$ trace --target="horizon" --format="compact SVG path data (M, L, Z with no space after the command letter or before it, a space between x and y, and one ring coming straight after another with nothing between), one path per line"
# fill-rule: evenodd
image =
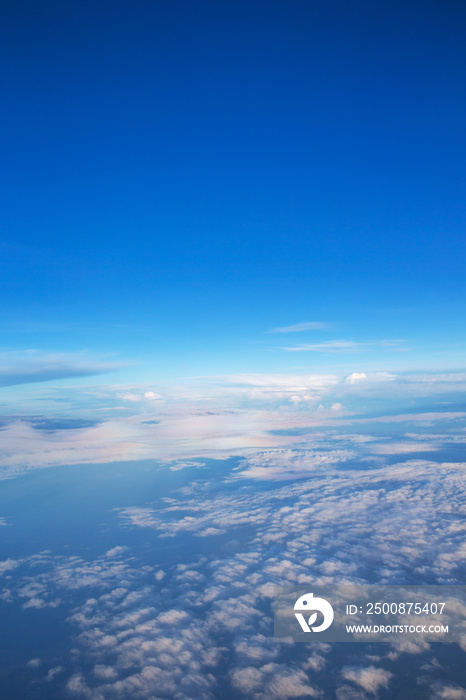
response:
M465 476L466 413L465 132L466 6L462 3L343 0L42 0L15 0L0 7L0 51L3 57L1 126L3 163L0 248L0 637L0 694L8 700L156 700L286 700L303 697L348 700L466 700L464 664L466 619ZM395 637L345 637L338 597L342 585L352 596L350 607L364 620L364 596L398 595L390 623L414 623ZM327 623L328 637L301 614L312 599ZM405 586L415 586L422 616L406 611ZM446 637L417 632L435 618Z

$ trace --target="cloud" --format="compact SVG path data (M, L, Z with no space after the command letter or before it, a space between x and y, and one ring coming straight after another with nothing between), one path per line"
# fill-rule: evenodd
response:
M1 562L3 602L22 606L24 616L57 606L73 628L77 662L62 664L74 674L42 670L73 697L95 699L174 697L180 700L221 698L223 690L257 700L326 696L327 688L321 689L322 669L345 682L337 691L338 700L360 700L390 687L391 674L383 668L383 651L379 661L330 654L330 647L295 650L272 640L271 604L274 585L421 581L451 584L463 582L466 560L463 525L458 519L465 511L464 463L439 459L409 459L414 452L439 450L443 444L463 444L465 412L440 410L354 418L341 410L358 394L366 397L371 385L407 397L463 386L465 378L449 376L430 382L424 377L358 371L348 376L328 375L245 374L207 380L168 397L163 405L147 396L149 383L136 387L94 388L95 402L104 403L127 394L137 396L126 417L74 425L72 430L63 430L51 421L46 431L18 419L3 426L1 461L13 470L26 466L148 458L160 460L158 466L168 472L184 468L188 486L152 503L130 504L119 511L122 527L147 528L145 537L157 548L157 559L139 559L115 540L100 556L86 558L42 553L34 558ZM222 479L205 457L238 455L237 468ZM391 648L393 665L400 653L428 658L430 646L399 643ZM388 435L371 423L403 423L416 420L419 432ZM463 697L453 684L431 685L433 699L458 700ZM422 424L443 420L444 427L424 433Z
M349 375L329 374L243 374L198 379L193 385L163 391L164 400L143 397L145 393L157 393L144 384L139 386L87 387L53 391L56 400L64 401L67 410L73 394L81 395L81 403L92 408L64 414L52 401L53 415L34 415L27 418L20 414L4 418L1 425L0 478L12 478L30 469L57 465L152 459L163 461L173 472L182 468L193 469L206 458L226 458L234 455L246 457L258 451L293 448L318 449L329 426L343 432L365 425L399 423L431 424L464 420L466 412L459 410L445 410L446 391L452 391L452 399L461 390L466 389L466 379L461 375L444 376L441 381L429 382L426 375L394 375L390 373L357 371ZM387 455L418 450L426 440L409 441L403 438L379 444L372 454ZM438 393L443 394L440 410L418 412L416 407L436 405ZM401 402L406 403L415 407L409 414L395 411ZM432 393L432 400L427 405L424 397ZM377 406L377 413L370 411L370 405ZM381 392L386 412L381 410ZM359 440L372 438L359 436Z
M270 698L274 700L289 700L293 698L310 697L323 697L323 693L309 683L308 677L304 671L298 667L292 668L274 663L268 663L259 668L251 666L235 670L232 674L232 684L236 690L242 693L244 697L252 697L258 700L266 700Z
M18 560L10 558L9 559L2 561L0 561L0 576L5 573L11 571L15 569L20 565L21 561L22 560Z
M425 442L399 442L379 444L371 446L371 452L377 454L386 455L407 454L419 452L434 452L440 449L440 445L432 444L432 442L427 441Z
M298 352L305 351L330 353L339 352L356 351L368 344L364 343L344 340L332 340L320 343L303 345L292 347L286 347L281 349L291 352Z
M116 547L112 548L106 552L105 556L108 557L112 557L119 556L123 554L127 551L128 547L124 546L114 546Z
M376 385L386 382L392 382L398 379L397 375L384 371L383 372L379 372L368 374L364 372L354 372L345 378L344 383L347 385L357 385L361 384Z
M353 682L365 690L375 695L380 688L387 688L389 681L393 674L381 668L377 668L373 666L367 667L347 667L342 670L342 675L345 679Z
M184 469L195 468L201 468L205 466L204 462L184 461L178 461L169 466L170 471L180 471Z
M349 575L356 576L368 566L376 578L390 582L390 576L403 576L404 566L423 566L427 556L430 562L432 575L452 581L454 574L466 559L463 542L464 532L453 524L451 528L442 527L446 510L452 513L462 510L464 465L413 460L375 469L339 470L323 464L312 473L312 479L286 484L274 490L243 494L235 489L224 494L208 498L201 488L191 499L170 499L163 508L126 508L121 511L122 518L133 526L154 528L164 537L174 537L188 533L202 537L209 528L229 532L247 526L256 532L256 545L265 545L264 558L271 543L288 542L288 556L286 560L269 557L261 562L262 583L292 580L298 583L330 576L335 582ZM224 570L219 568L213 578L220 584L232 583L238 575L243 582L246 564L239 559ZM289 463L302 461L302 467L294 466L295 471L305 472L314 462L314 456L298 451L295 456L277 455ZM334 557L326 534L329 528L338 546ZM322 562L316 561L317 544L324 548ZM409 523L411 534L410 544L406 543L403 534ZM378 552L380 570L374 569L374 552ZM260 464L265 464L268 456L260 455ZM431 540L435 531L435 545Z
M459 686L446 683L437 682L437 683L432 684L432 691L431 700L466 700L466 689Z
M299 332L311 330L320 330L329 328L330 324L321 322L305 322L297 324L283 327L275 328L267 332L270 333L286 333Z
M329 373L321 374L270 374L247 373L207 378L206 383L208 382L210 390L214 389L216 394L220 391L222 396L266 399L271 398L275 395L279 398L284 398L293 394L310 393L316 396L339 383L338 375Z
M140 403L150 401L154 401L163 400L163 396L151 390L147 390L140 393L132 392L126 392L121 394L120 397L123 401L127 401L135 403Z
M49 682L53 680L58 675L64 672L64 668L61 666L57 666L50 669L49 670L45 678L45 681Z
M464 419L466 418L466 412L462 411L450 412L441 412L413 413L360 418L351 418L347 419L352 423L408 423L412 422L417 423L424 423L429 426L439 421L450 421Z
M39 382L47 382L62 379L95 375L116 370L123 367L125 363L103 359L95 358L84 353L44 353L34 350L29 351L5 352L0 354L0 386L4 387Z
M0 478L11 478L23 473L32 468L40 468L62 464L76 464L90 462L100 462L123 461L129 459L141 459L150 454L150 447L141 440L143 429L129 421L119 421L115 420L71 430L45 431L35 429L33 425L22 421L11 422L2 432L2 442L0 450Z
M359 373L358 372L354 372L345 379L345 383L351 385L356 384L367 379L367 375L363 372Z
M298 346L281 348L289 352L300 352L305 351L309 352L332 353L354 352L359 351L365 348L383 347L390 348L396 347L403 341L395 340L386 340L367 342L357 342L343 339L341 340L333 340L312 344L303 344Z
M96 678L101 681L114 681L118 679L118 674L115 668L102 664L98 664L94 667L93 672Z
M161 395L156 393L152 391L146 391L144 394L144 398L150 400L158 400L163 398Z
M335 465L355 457L356 452L348 450L332 450L319 452L308 450L278 450L253 454L240 464L237 477L270 480L282 480L306 478L323 470L328 470L329 465Z
M118 545L91 558L44 553L18 562L4 585L14 604L29 604L24 613L34 615L33 606L60 606L75 631L76 660L62 665L74 668L73 675L57 679L72 697L105 700L126 697L144 700L154 697L209 700L233 693L256 700L327 696L321 671L345 682L337 691L338 700L360 700L390 687L391 673L380 667L389 647L380 652L382 659L360 660L352 656L330 654L330 645L313 646L311 655L308 645L290 645L272 640L272 586L336 583L398 583L406 581L460 583L464 578L464 530L457 518L465 510L464 464L425 460L405 460L365 464L358 457L366 455L373 442L351 442L356 464L347 469L348 456L334 449L335 437L331 434L322 439L322 449L284 449L256 451L238 463L239 470L219 481L208 479L190 484L189 492L176 490L152 503L125 507L119 511L123 527L151 528L148 539L158 549L157 556L139 560L134 552ZM393 653L409 653L426 659L430 653L428 645L393 645ZM267 479L267 469L279 469L308 477L285 480ZM233 475L260 467L266 475L258 484L258 474L248 482ZM453 686L439 686L434 697L455 698ZM218 537L223 532L220 546L207 545L205 538ZM165 556L166 537L172 537Z

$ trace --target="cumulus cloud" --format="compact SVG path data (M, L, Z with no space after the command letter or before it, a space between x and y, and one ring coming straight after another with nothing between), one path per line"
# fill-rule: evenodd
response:
M151 543L150 556L143 557L117 543L138 540L134 532L110 542L99 556L67 556L48 553L0 562L2 602L22 608L21 615L32 616L56 608L74 631L74 663L59 659L65 671L57 672L57 660L39 671L72 697L99 700L129 697L142 700L158 697L213 700L226 690L250 698L326 697L321 672L341 680L335 696L340 700L356 700L382 693L394 681L384 666L394 670L400 654L429 659L429 644L395 643L377 659L334 658L330 646L297 649L291 654L286 642L272 642L272 603L274 586L377 582L396 583L411 581L462 584L466 570L465 527L459 518L466 514L465 464L444 456L441 447L465 443L464 412L454 410L357 417L343 411L348 399L381 381L386 390L414 395L420 387L445 387L451 379L433 383L356 371L357 381L345 381L344 375L237 375L208 382L188 398L180 396L165 404L146 396L148 385L115 389L116 395L134 394L139 400L124 402L135 409L123 417L74 426L73 430L38 430L30 423L16 419L3 426L1 461L14 471L20 465L40 465L150 458L172 478L171 472L183 469L184 486L161 499L155 494L119 509L121 528L138 528L140 541ZM457 686L432 683L432 698L459 699ZM239 456L227 476L228 462L216 471L207 457L224 457ZM376 424L394 423L390 435ZM416 431L406 432L405 422L416 422ZM30 660L28 673L39 667Z
M107 666L103 664L96 664L93 670L94 676L100 681L116 681L118 678L118 673L116 669L110 666Z
M362 391L367 390L376 390L380 391L380 385L385 385L384 390L386 393L387 389L387 385L390 383L398 382L397 389L399 384L400 384L406 387L405 380L394 374L386 371L379 372L354 372L344 378L344 385L354 387L354 389Z
M354 372L346 378L345 381L346 384L355 384L359 382L363 381L367 379L367 375L363 372L357 373L359 372Z
M270 698L277 700L291 700L291 698L312 697L322 697L323 693L311 685L305 672L299 667L289 667L272 663L268 663L259 668L251 666L235 670L232 674L232 685L246 697L251 697L257 700L266 700Z
M152 401L153 400L158 400L163 398L161 395L156 393L157 392L150 391L146 391L144 394L144 398Z
M447 683L435 682L432 687L432 693L429 700L466 700L466 689L457 685Z
M239 470L216 485L210 479L200 480L153 503L126 507L119 511L123 527L147 528L158 558L139 561L134 553L118 545L94 558L45 554L18 561L6 569L5 587L11 603L67 606L69 623L75 628L77 655L72 676L58 673L54 681L63 683L71 697L110 700L118 696L145 700L161 696L187 700L194 697L209 700L220 697L224 688L255 700L326 696L319 676L324 670L345 682L335 690L339 700L373 697L391 685L391 673L384 668L384 659L394 664L399 654L429 655L429 643L421 647L393 645L393 658L358 660L332 657L330 645L296 648L291 659L287 643L272 641L273 586L379 582L396 583L412 580L457 583L463 581L464 533L457 518L465 508L464 464L410 459L366 465L357 462L348 469L349 455L334 449L334 436L327 437L327 450L283 449L253 453L238 464ZM237 475L254 468L290 470L297 476L305 472L307 477L282 480ZM365 454L374 441L353 441L350 452ZM221 546L205 546L206 539L223 537ZM456 689L451 685L438 687L436 697ZM166 550L169 554L161 567L160 554ZM166 537L172 537L169 548L163 544Z
M253 454L240 464L237 476L243 478L249 478L271 480L281 480L305 478L320 471L328 469L329 466L344 462L349 459L355 457L355 452L348 450L331 450L319 452L308 450L277 450Z
M0 561L0 575L13 570L17 568L20 564L22 560L18 560L11 558L8 559L3 561Z
M451 584L463 582L466 564L465 529L458 516L466 514L465 464L440 458L443 445L463 445L465 412L451 410L354 418L344 413L341 401L377 381L396 391L416 392L419 385L387 375L357 372L347 377L334 375L238 375L217 381L216 390L229 398L221 403L209 384L202 394L166 405L146 395L147 385L117 393L136 395L135 412L123 418L79 425L70 430L38 430L25 421L13 420L2 429L2 463L9 467L149 458L160 458L159 467L169 471L186 470L186 485L168 497L120 508L121 527L144 528L158 558L138 561L132 551L117 544L94 558L48 554L0 562L3 602L21 607L25 616L41 610L60 608L74 629L78 661L71 676L57 666L41 671L73 697L95 700L129 697L144 700L162 696L182 699L219 697L224 687L252 698L326 697L318 674L340 662L331 658L330 647L290 655L285 643L271 643L273 586L278 585L421 581ZM391 674L383 668L384 658L395 663L400 654L429 655L429 642L419 645L401 642L391 647L392 656L364 662L345 659L339 678L345 682L335 691L339 700L355 700L391 687ZM229 476L210 479L208 456L227 457L240 456ZM461 699L454 684L432 684L432 698ZM396 438L377 428L376 424L416 422L416 432L407 433L403 424ZM428 459L415 459L416 452L432 452ZM441 420L445 428L427 428ZM171 554L161 561L165 549Z
M380 688L388 688L389 681L393 674L386 670L372 666L366 667L347 667L342 670L342 675L345 679L353 682L364 690L376 695Z

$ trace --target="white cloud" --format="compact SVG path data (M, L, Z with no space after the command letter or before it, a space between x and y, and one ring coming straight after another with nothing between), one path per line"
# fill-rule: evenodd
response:
M163 398L161 395L152 391L146 391L144 394L144 398L152 401L153 400L159 400Z
M76 646L83 669L65 681L71 695L97 700L129 697L141 700L162 696L183 699L221 697L217 678L244 696L257 700L325 696L319 687L321 669L338 676L339 669L346 684L337 689L338 700L361 699L389 687L391 676L374 658L365 663L332 658L329 647L297 650L290 661L289 648L272 640L271 603L274 585L344 582L365 583L368 576L385 584L414 578L454 584L463 581L464 533L457 518L465 508L464 464L419 460L412 460L343 469L339 450L332 450L334 435L328 436L326 450L286 449L257 452L244 460L240 468L289 469L308 472L308 478L260 485L235 478L221 483L219 490L203 480L152 505L127 508L120 511L123 524L154 529L149 539L158 547L163 536L213 536L217 529L229 534L227 547L203 547L175 548L187 539L174 541L166 564L141 564L131 551L120 551L118 556L108 556L115 548L92 560L43 553L34 559L18 561L14 576L5 583L14 601L37 600L46 605L66 596L74 607L68 622L76 627ZM428 654L428 644L395 647L397 653ZM456 690L451 685L437 688L435 698ZM363 452L374 443L353 442L354 450Z
M347 667L342 670L342 675L345 679L353 682L358 685L366 691L375 694L382 688L387 688L390 679L393 675L392 673L381 668L377 668L373 666L369 666L367 667Z
M404 348L397 347L404 341L398 340L387 340L360 342L342 339L333 340L310 344L302 344L298 346L281 348L289 352L298 352L305 351L309 352L332 353L357 352L365 349L378 348L387 348L396 349L399 353Z
M277 450L253 454L241 463L237 476L243 478L249 478L269 480L275 480L307 478L311 475L323 470L327 471L329 466L344 462L356 456L355 452L348 450L334 450L319 452L307 450Z
M359 372L354 372L346 378L345 381L346 384L356 384L367 379L367 375L363 372L357 373Z
M448 683L443 683L437 682L432 684L432 691L431 700L466 700L466 689L462 687Z
M418 413L402 414L372 417L358 418L356 419L350 418L351 423L404 423L408 422L423 423L427 425L431 425L438 421L451 421L457 419L462 419L466 418L466 412L460 411L455 412L440 412Z
M61 666L57 666L50 669L49 670L45 678L45 681L49 682L55 679L56 676L64 672L64 668Z
M149 401L158 401L163 399L163 396L151 390L141 391L142 392L130 391L123 392L118 396L124 401L134 403L143 403Z
M20 564L22 560L18 560L10 558L9 559L2 561L0 561L0 575L1 575L7 572L12 571L17 568Z
M311 448L320 438L317 428L331 425L345 427L349 424L403 422L432 423L464 418L466 413L461 411L435 411L423 413L403 413L374 417L369 413L362 417L352 419L351 414L360 404L360 397L371 401L379 396L383 386L383 396L398 406L402 400L407 404L414 399L451 391L466 390L466 375L458 374L433 378L429 375L404 375L399 377L387 372L356 371L348 376L333 374L245 374L199 379L188 388L164 390L164 402L143 397L149 391L146 384L134 387L85 387L66 390L67 402L72 392L82 392L82 401L88 402L90 395L96 402L96 410L109 410L108 416L98 421L89 419L94 409L82 414L86 418L68 419L72 429L46 430L36 428L47 419L8 418L3 426L0 450L0 478L14 477L32 468L78 463L124 461L152 458L166 462L173 471L205 457L222 458L238 455L245 456L258 450L294 447L297 443ZM382 448L380 454L390 455L390 448ZM64 399L57 389L53 396ZM117 400L125 405L111 405Z
M329 328L330 324L322 322L304 322L288 326L275 328L268 332L273 333L282 333L299 332L313 330L320 330Z
M441 447L428 441L424 442L416 441L418 442L392 442L381 444L372 444L370 449L372 453L384 455L407 454L419 452L435 452Z
M94 375L116 370L127 365L127 363L111 360L105 357L96 357L86 353L46 353L36 350L29 350L25 351L13 351L0 353L0 386L5 387L40 382L47 382L61 379Z
M115 546L115 547L107 551L105 555L107 557L112 557L119 556L125 553L128 549L128 547L124 546Z
M306 674L301 668L289 668L284 665L269 663L259 668L250 666L238 669L232 673L232 685L246 697L252 697L258 700L289 700L293 698L310 697L323 697L322 693L310 684Z
M331 340L313 344L305 344L298 346L281 348L284 350L291 352L299 352L303 351L314 352L325 352L329 353L355 351L360 349L368 344L345 340Z
M152 528L150 539L191 535L204 539L228 532L231 549L205 547L206 559L197 563L198 553L182 551L184 569L141 567L118 545L93 561L43 555L20 587L7 579L8 593L33 614L33 608L62 605L64 597L77 602L70 622L78 631L76 643L86 673L78 672L66 681L71 695L98 700L126 697L148 700L153 697L203 698L210 700L220 695L216 680L228 663L228 678L237 690L250 684L253 700L320 696L318 674L328 661L326 652L298 661L284 660L281 647L263 641L271 636L270 620L264 610L274 584L344 581L365 582L368 572L381 581L392 582L412 576L451 583L462 581L464 561L464 532L454 520L465 509L464 465L438 461L401 459L394 465L384 459L392 454L408 454L424 445L422 433L406 435L401 441L375 439L370 435L312 432L312 437L267 436L267 430L309 426L310 412L302 416L285 411L226 413L220 415L190 414L191 406L164 416L165 424L142 427L136 420L128 422L133 432L121 434L119 421L112 422L113 432L98 435L115 449L148 450L165 438L170 452L181 438L201 453L212 435L223 455L240 452L245 440L263 442L262 449L249 449L234 477L220 492L209 491L201 482L155 505L122 509L123 523ZM363 698L388 686L389 680L384 669L344 667L346 685L338 689L338 700ZM342 469L352 457L366 457L374 452L382 458ZM455 686L444 686L432 697L457 700ZM427 653L427 646L398 645L397 653ZM436 446L453 435L433 433L424 443ZM28 565L20 560L5 567L7 573ZM219 628L228 636L228 648L215 636ZM47 436L49 445L61 444L59 436ZM85 430L75 444L96 434ZM245 478L262 481L259 489ZM446 517L453 520L450 528L445 527Z
M101 681L114 681L118 679L118 673L116 669L110 666L102 664L98 664L94 667L93 672L96 678Z

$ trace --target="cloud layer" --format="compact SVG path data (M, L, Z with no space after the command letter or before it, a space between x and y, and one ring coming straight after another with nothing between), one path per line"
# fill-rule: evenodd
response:
M124 365L124 363L90 356L84 353L44 353L37 351L32 350L20 352L4 352L0 354L0 387L4 387L41 382L49 382L55 380L96 375L116 370Z
M207 472L161 498L150 504L131 505L118 509L122 528L137 532L166 556L163 562L144 558L119 543L116 530L114 546L96 556L56 554L49 551L0 563L1 597L4 604L20 606L24 614L63 608L74 633L72 664L67 656L47 662L36 655L27 661L42 683L50 683L72 697L95 700L171 698L175 700L227 698L234 692L245 698L286 700L291 697L334 697L340 700L375 698L399 687L398 658L410 653L421 683L425 674L420 665L430 663L435 674L430 698L448 697L457 691L434 664L435 655L428 643L414 644L402 641L379 647L377 657L363 645L348 656L336 653L330 645L294 646L272 640L272 603L274 586L339 583L461 583L466 569L465 528L458 516L466 514L465 463L406 458L386 463L369 462L346 468L355 451L362 458L371 442L353 441L352 436L340 436L341 450L332 450L332 439L319 452L300 449L261 451L244 458L216 485ZM285 479L276 481L280 469ZM171 546L158 548L169 540Z
M368 455L412 454L438 451L459 438L458 428L466 426L466 410L455 410L458 393L466 389L466 377L462 375L396 375L386 372L354 372L345 376L330 374L289 375L247 374L202 379L181 389L175 387L162 389L152 386L98 386L53 389L39 407L50 404L53 411L46 414L4 414L1 427L0 460L0 478L14 476L30 468L93 462L125 461L151 458L168 461L248 455L259 450L301 447L313 451L323 444L330 430L339 435L360 433L359 440L376 442L366 449ZM414 432L439 423L448 426L431 439L410 437ZM386 425L391 425L392 435L386 438ZM406 413L407 403L415 409Z

